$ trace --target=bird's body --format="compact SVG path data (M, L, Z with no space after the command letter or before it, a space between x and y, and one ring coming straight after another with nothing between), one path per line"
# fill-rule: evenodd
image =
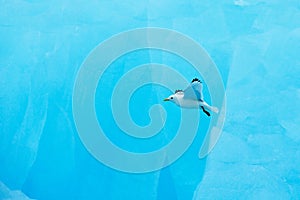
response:
M195 78L196 79L193 79L191 84L183 91L184 90L176 90L174 94L165 99L165 101L169 101L173 102L178 106L184 108L192 108L197 109L202 108L203 111L210 117L210 113L205 110L206 109L216 113L218 113L218 109L215 107L208 105L204 100L202 92L202 83L199 79Z

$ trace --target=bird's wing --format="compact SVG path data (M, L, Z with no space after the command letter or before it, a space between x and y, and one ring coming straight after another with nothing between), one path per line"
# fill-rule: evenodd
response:
M184 95L184 91L182 90L176 90L175 93L177 95Z
M183 91L184 93L184 98L187 99L202 101L204 101L203 97L202 88L203 88L202 83L199 79L195 78L196 79L193 79L190 85Z

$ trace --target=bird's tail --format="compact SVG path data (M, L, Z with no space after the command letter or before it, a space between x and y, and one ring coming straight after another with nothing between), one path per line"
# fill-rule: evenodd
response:
M216 107L208 105L206 102L203 102L203 106L207 109L215 113L218 113L219 111L220 110Z
M218 113L219 111L217 107L209 106L211 107L210 110L215 113Z

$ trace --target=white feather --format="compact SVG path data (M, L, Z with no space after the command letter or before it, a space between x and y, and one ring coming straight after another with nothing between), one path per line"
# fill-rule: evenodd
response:
M199 81L194 81L183 91L178 91L174 94L168 97L166 100L173 102L178 106L184 108L195 108L199 109L199 108L203 107L206 109L215 113L218 113L219 111L217 107L215 107L211 106L204 101L202 90L203 87L201 82Z

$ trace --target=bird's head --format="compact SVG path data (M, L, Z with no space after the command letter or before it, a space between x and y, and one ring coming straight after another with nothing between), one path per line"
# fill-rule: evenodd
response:
M164 99L164 101L170 101L176 104L176 105L180 105L182 101L182 99L184 95L183 91L181 90L176 90L174 94L170 95L169 97Z
M172 94L174 95L171 95L167 98L164 99L164 101L170 101L176 103L177 98L176 95Z

